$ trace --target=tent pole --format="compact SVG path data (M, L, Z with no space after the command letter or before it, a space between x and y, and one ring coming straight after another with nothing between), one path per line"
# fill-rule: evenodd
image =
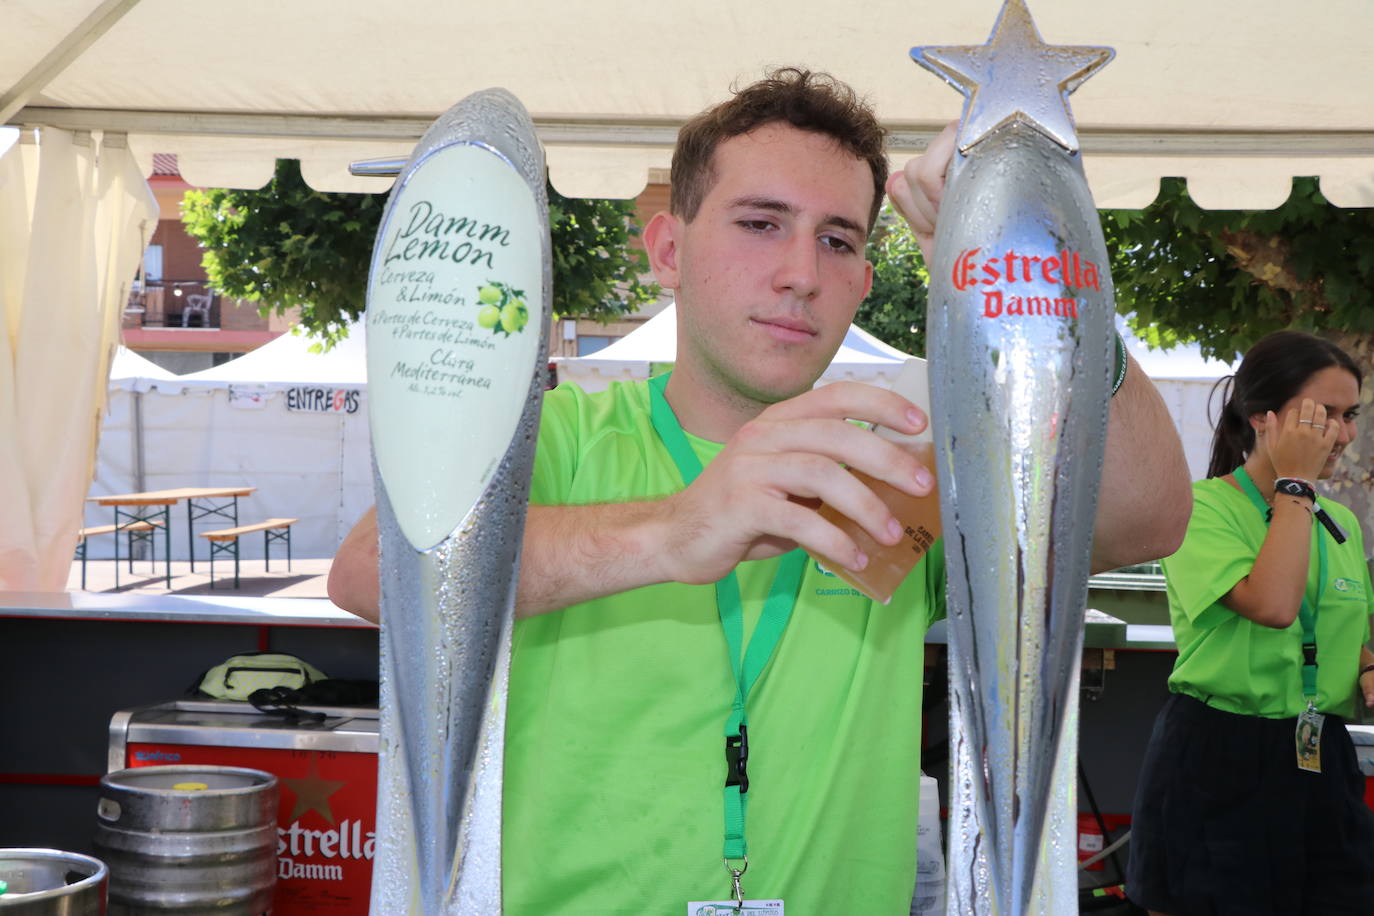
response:
M133 391L133 395L134 455L134 492L144 492L146 488L145 479L143 411L143 392Z

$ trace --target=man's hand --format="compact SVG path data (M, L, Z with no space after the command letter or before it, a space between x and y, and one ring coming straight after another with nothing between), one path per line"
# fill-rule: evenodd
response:
M859 524L880 544L896 544L902 533L884 504L841 465L853 467L915 496L929 495L933 481L929 473L910 453L849 421L862 419L912 435L926 428L926 415L895 392L857 383L841 381L771 406L740 429L689 488L661 500L589 506L530 506L527 519L516 613L525 617L668 580L698 585L717 581L742 561L777 556L797 546L855 570L868 562L852 539L814 511L822 500Z
M926 428L925 413L892 391L852 382L831 384L774 405L740 429L691 486L663 501L671 539L665 551L668 579L690 583L714 583L741 561L774 557L797 546L857 571L869 561L850 537L814 511L821 500L857 523L882 545L896 544L903 528L880 499L842 466L847 465L915 496L929 495L933 480L930 472L907 451L848 420L862 419L912 435Z
M954 152L958 123L952 121L932 142L923 154L909 161L901 171L893 173L889 178L886 187L889 198L910 225L928 266L934 253L934 237L938 212L945 188L947 174Z

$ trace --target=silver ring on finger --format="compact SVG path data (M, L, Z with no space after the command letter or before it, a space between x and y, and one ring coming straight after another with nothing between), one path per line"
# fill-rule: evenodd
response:
M1310 419L1301 419L1296 422L1301 424L1305 423L1310 425L1314 422Z
M1312 428L1315 430L1320 430L1324 431L1327 427L1324 425L1312 424Z

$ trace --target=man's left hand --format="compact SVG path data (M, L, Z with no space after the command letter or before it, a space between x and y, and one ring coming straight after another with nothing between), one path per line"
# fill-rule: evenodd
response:
M901 171L895 172L889 177L886 187L889 198L911 227L928 265L934 253L934 236L939 208L945 188L947 174L954 152L958 123L952 121L932 142L923 154L910 160Z

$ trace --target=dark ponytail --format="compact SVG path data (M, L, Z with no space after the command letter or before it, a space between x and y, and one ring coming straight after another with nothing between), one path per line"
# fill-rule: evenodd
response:
M1245 455L1253 443L1253 433L1245 417L1240 411L1232 394L1235 388L1235 374L1219 379L1209 396L1209 420L1212 420L1210 409L1220 388L1222 407L1220 417L1215 421L1210 460L1207 477L1221 476L1233 470L1243 462Z
M1255 433L1249 422L1250 416L1268 411L1277 411L1300 390L1314 374L1326 368L1337 367L1349 371L1361 385L1362 373L1351 357L1333 343L1308 333L1286 330L1267 335L1248 350L1235 374L1219 381L1213 389L1213 398L1218 387L1222 388L1223 407L1216 425L1207 477L1218 477L1229 473L1239 466L1254 447Z

